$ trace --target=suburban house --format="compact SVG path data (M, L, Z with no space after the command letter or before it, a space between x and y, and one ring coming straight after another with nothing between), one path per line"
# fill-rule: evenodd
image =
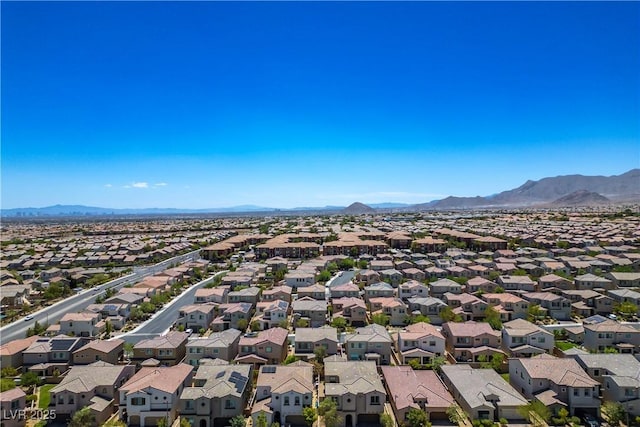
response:
M373 360L378 364L385 365L390 363L391 357L392 345L393 341L385 327L377 324L373 324L365 327L357 328L355 333L347 334L345 338L345 349L348 359L352 361L357 360Z
M389 283L383 282L377 282L364 287L364 298L367 303L371 298L384 297L395 297L395 289Z
M183 305L180 309L176 324L183 327L185 329L190 329L193 331L208 330L215 316L217 304L213 303L201 303L203 304Z
M462 409L473 419L487 419L496 421L503 417L508 420L519 421L523 419L518 410L520 407L528 404L527 400L513 387L508 383L493 369L476 369L466 364L457 364L455 365L443 365L441 369L443 381Z
M195 295L195 303L199 304L206 303L212 303L221 304L229 302L227 296L229 291L229 287L225 286L217 286L219 287L207 288L201 288L196 290Z
M310 327L318 327L323 325L326 323L328 302L324 300L318 300L308 297L304 297L298 299L292 303L292 308L294 319L302 318L303 319L307 319Z
M176 418L180 407L180 397L184 389L191 385L194 367L184 364L178 364L170 367L143 367L119 389L119 415L129 427L137 426L142 427L157 426L161 419L165 419L166 425L171 425Z
M186 345L186 356L185 363L194 366L199 364L201 359L209 358L212 359L220 359L226 361L230 361L237 357L239 341L242 334L238 329L228 329L220 332L214 332L206 338L193 338L189 339Z
M397 339L396 346L401 358L401 363L408 364L411 360L415 360L420 364L425 365L431 363L434 357L445 356L446 348L445 338L435 326L422 322L406 326L406 327L397 333Z
M184 387L180 395L179 411L181 416L189 421L191 426L202 427L210 427L228 424L230 419L237 415L241 415L249 400L253 367L251 365L239 364L230 365L228 362L220 360L206 360L198 367L193 379L193 385Z
M318 284L314 285L303 288L298 289L297 294L298 299L309 298L319 300L325 300L327 296L326 293L326 287Z
M341 298L343 297L347 297L360 298L360 290L358 286L352 282L348 282L343 284L330 287L330 295L331 299Z
M502 321L508 321L519 318L524 319L528 317L529 302L514 294L508 293L488 293L482 295L481 298L486 301L496 309L500 313Z
M601 403L599 397L599 383L591 378L573 358L558 358L548 354L541 354L530 358L510 359L509 364L509 376L511 384L527 398L539 400L555 413L562 407L566 408L571 415L581 415L587 413L598 417Z
M26 393L19 387L17 387L0 393L0 424L4 427L24 427L26 424L26 417L22 418L16 415L27 407L26 400Z
M70 313L64 314L60 320L60 333L67 335L89 337L93 337L99 335L104 328L104 322L101 322L101 314L90 312L84 311L86 312Z
M640 348L640 331L629 325L622 324L613 320L605 319L601 321L593 323L584 322L584 340L583 345L588 351L599 352L603 352L608 348L614 348L621 353L637 353Z
M393 408L396 419L402 423L406 423L409 411L413 408L427 412L429 420L448 420L447 411L455 402L453 398L434 370L415 370L408 366L383 366L381 368L388 397Z
M485 301L477 297L477 296L466 293L460 294L453 294L448 292L443 295L442 299L447 305L453 309L454 313L459 314L463 320L482 320L485 316L485 312L489 304Z
M340 317L345 319L348 325L353 326L363 326L367 324L367 307L365 303L362 299L354 297L340 297L332 300L332 308L333 312L332 317L334 319Z
M404 300L414 297L429 297L429 292L428 287L422 283L414 280L409 280L409 281L402 283L398 286L398 296Z
M503 324L502 333L502 344L506 351L513 357L530 357L534 355L545 353L549 353L553 350L555 343L554 334L524 319L515 319Z
M227 296L229 303L249 303L255 306L260 299L261 288L256 286L250 287L252 286L238 290L229 292Z
M386 392L376 368L376 363L369 361L347 361L336 356L325 359L325 398L330 398L336 400L338 413L342 421L340 427L351 427L364 424L373 424L378 425L380 416L383 412L386 399Z
M83 365L90 364L97 361L103 361L115 365L123 358L124 352L124 340L120 339L115 339L111 340L95 340L91 341L84 346L73 352L73 361L74 365Z
M438 325L442 324L442 319L440 316L440 312L445 308L449 306L440 299L432 297L413 297L408 300L409 309L412 314L417 314L429 317L430 323Z
M0 366L18 368L23 366L23 352L41 337L35 335L30 337L10 341L1 345L0 346Z
M288 302L290 304L292 301L292 287L285 285L276 286L271 289L262 291L262 301L273 301L280 300Z
M315 357L315 350L323 347L325 356L335 355L338 351L338 341L336 328L329 326L323 326L318 328L296 328L295 333L295 356L308 357L308 358Z
M278 422L282 425L304 425L303 408L312 405L314 389L313 374L313 366L305 362L296 362L287 366L265 365L260 368L256 386L255 401L251 413L254 425L259 414L263 413L267 418L268 423Z
M214 319L211 325L211 329L217 332L232 328L235 329L244 330L249 323L253 312L253 304L245 302L238 303L231 303L221 304L218 308L218 317Z
M536 283L531 279L527 276L507 275L502 275L498 277L497 282L505 291L519 291L534 292L536 289Z
M119 402L118 389L135 374L135 365L116 365L99 361L85 366L73 366L62 379L62 381L51 389L51 402L54 407L57 417L64 418L69 418L76 412L87 406L95 418L97 425L101 424L113 414L115 405Z
M186 354L186 346L189 334L185 332L171 331L165 335L139 341L134 345L132 361L139 364L145 360L153 358L159 361L161 365L168 366L172 366L180 363Z
M379 297L370 299L369 304L372 317L373 316L380 314L387 316L390 326L402 326L406 325L409 314L408 306L399 298L389 297Z
M538 305L551 317L557 320L569 320L571 317L571 302L565 297L548 292L529 292L521 294L523 298L528 301L530 305L534 304Z
M256 315L252 321L257 321L262 330L277 326L287 322L289 310L289 302L282 300L259 302L257 305Z
M361 270L357 273L356 278L358 282L366 284L364 286L370 285L376 283L380 281L380 274L376 271L368 269L364 270Z
M76 337L71 337L64 335L58 335L54 337L40 337L27 348L23 353L23 360L24 366L30 370L41 374L41 376L48 376L53 374L56 370L61 373L67 370L68 366L73 360L73 352L89 342L88 338Z
M470 321L462 323L449 322L443 323L442 334L446 340L446 347L450 354L459 362L477 362L481 356L487 357L492 356L497 353L504 353L500 350L501 344L501 332L492 329L488 323L483 323Z
M620 402L626 411L632 416L636 416L640 415L640 378L637 376L640 371L640 363L632 354L590 354L577 354L573 356L578 363L587 373L592 378L600 383L600 389L602 392L602 400L609 402Z
M315 284L315 275L312 271L304 270L296 270L286 273L284 278L285 284L290 287L294 289L310 286Z
M549 290L553 289L568 290L575 289L575 285L572 281L560 276L553 274L548 274L543 276L538 279L539 288L542 292L542 290Z
M431 296L437 298L442 298L446 293L457 294L462 294L462 286L456 282L447 278L443 278L429 284L429 291Z
M615 287L629 287L636 288L640 287L640 272L611 272L606 274L606 278L610 279Z
M589 273L578 276L574 278L574 281L577 289L581 290L585 290L606 289L604 290L614 289L613 281L606 278Z
M249 333L241 337L239 341L239 352L235 360L240 363L257 364L279 364L286 358L288 347L288 330L279 327L275 327L264 331Z

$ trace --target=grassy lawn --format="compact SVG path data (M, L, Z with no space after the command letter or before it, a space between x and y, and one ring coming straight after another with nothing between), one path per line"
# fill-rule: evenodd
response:
M42 409L47 409L50 403L50 389L51 389L56 385L54 384L47 384L40 387L39 396L38 407Z
M503 373L505 374L501 374L502 378L507 382L509 382L509 373Z
M565 351L572 348L578 347L578 345L577 344L566 341L556 341L555 345L561 350Z

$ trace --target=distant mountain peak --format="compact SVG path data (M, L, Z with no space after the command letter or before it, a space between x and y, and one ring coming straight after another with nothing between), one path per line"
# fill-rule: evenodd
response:
M377 211L371 207L360 202L354 202L346 208L341 211L341 213L346 214L356 215L363 214L374 213Z
M562 197L552 202L553 206L561 207L566 206L589 206L607 204L611 203L611 200L603 196L598 193L586 190L579 190Z

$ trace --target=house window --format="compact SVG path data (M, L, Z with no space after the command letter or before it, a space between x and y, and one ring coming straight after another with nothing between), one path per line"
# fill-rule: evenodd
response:
M60 404L64 404L64 397L61 395L59 395L58 398L57 403Z
M373 405L380 405L380 396L378 395L372 395L370 398L370 404Z
M147 400L143 397L135 397L131 399L131 405L134 406L141 406L145 405L146 401Z
M579 388L578 390L577 388L573 390L573 395L575 396L579 396Z
M185 409L193 409L194 407L194 401L192 400L186 400L185 405Z
M288 406L290 405L289 396L285 396L284 399L284 406Z
M70 394L68 403L70 404L74 404L74 397L75 396L71 395Z
M300 406L300 398L299 396L295 396L294 399L294 406Z
M267 346L265 350L266 350L267 353L271 353L272 352L272 348L271 346Z
M225 402L225 409L235 409L235 402L229 399L226 399Z

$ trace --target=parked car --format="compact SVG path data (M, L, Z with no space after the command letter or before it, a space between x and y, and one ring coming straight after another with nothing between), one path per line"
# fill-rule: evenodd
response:
M583 419L584 419L586 427L598 427L601 425L600 424L596 418L591 415L585 415Z

